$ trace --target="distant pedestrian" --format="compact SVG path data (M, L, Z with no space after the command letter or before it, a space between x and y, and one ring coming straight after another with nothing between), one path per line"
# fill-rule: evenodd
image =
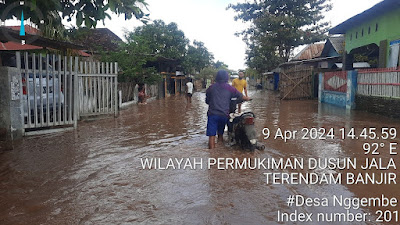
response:
M191 99L193 94L193 85L192 80L190 77L189 80L186 84L186 90L187 100L190 104L191 103Z
M243 94L243 90L244 92L246 97L248 97L247 88L247 82L245 78L244 80L244 74L243 72L239 72L239 78L235 78L232 82L232 86L236 88L239 92ZM241 113L241 104L242 103L238 104L238 113Z
M207 114L208 118L206 135L209 136L209 148L212 149L215 147L215 137L218 133L218 143L223 143L223 135L225 127L228 121L231 98L235 98L242 99L247 101L251 99L250 98L237 91L235 88L228 84L229 77L227 72L224 70L220 70L217 74L215 79L216 83L212 84L206 91L206 102L209 106Z
M143 84L139 85L138 89L139 93L138 91L138 96L139 104L147 104L146 101L146 97L145 86L146 85Z

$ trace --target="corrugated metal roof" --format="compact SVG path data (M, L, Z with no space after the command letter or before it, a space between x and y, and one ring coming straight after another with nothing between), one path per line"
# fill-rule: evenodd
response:
M365 62L355 62L357 63L353 63L353 68L356 69L365 68L369 68L371 67L369 63ZM343 65L342 63L335 63L335 66L340 69L344 66Z
M307 60L315 58L320 57L325 44L323 43L319 43L315 44L311 44L307 46L295 56L292 60L293 61L303 60Z
M338 36L336 37L330 37L329 40L331 43L333 47L336 51L336 52L340 54L341 53L344 51L345 47L345 37L343 36Z
M328 38L328 40L326 42L321 54L321 57L327 57L332 55L329 55L331 47L332 48L336 51L337 54L342 55L343 52L345 48L345 40L344 36L335 36Z

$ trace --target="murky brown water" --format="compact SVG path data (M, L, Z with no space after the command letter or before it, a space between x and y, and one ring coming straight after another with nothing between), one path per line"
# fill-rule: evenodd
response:
M206 149L208 139L205 135L207 106L204 102L205 93L195 93L191 105L187 104L183 95L154 101L122 111L120 117L80 122L77 131L28 138L13 143L14 150L5 150L11 143L2 143L0 151L0 224L273 224L277 224L277 211L292 213L295 209L304 212L343 212L343 208L321 207L287 207L287 196L299 194L309 197L327 197L333 194L351 197L377 197L383 193L388 196L400 198L400 185L274 185L268 184L263 170L238 170L196 169L142 170L140 158L160 158L165 161L169 158L193 158L206 160L210 158L251 158L328 157L365 159L361 140L291 140L284 144L283 140L262 140L262 131L263 127L299 130L304 127L321 127L339 129L343 127L360 129L364 127L395 127L400 130L400 121L362 112L354 112L349 116L345 110L327 105L319 107L317 101L281 101L271 92L250 92L254 100L244 105L244 109L250 109L257 114L256 127L260 139L266 146L266 151L245 152L235 147L221 146L213 150ZM369 207L350 211L374 213L377 207ZM304 224L325 224L316 221ZM385 160L390 156L383 153ZM390 210L400 210L398 206ZM366 224L376 224L367 220Z

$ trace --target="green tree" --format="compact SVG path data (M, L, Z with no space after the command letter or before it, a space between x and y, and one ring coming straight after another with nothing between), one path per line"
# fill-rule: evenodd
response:
M196 74L195 77L196 79L200 79L204 80L209 79L214 79L215 76L218 71L219 70L214 67L211 66L207 67L206 67L201 70L200 73Z
M153 84L161 79L161 75L157 73L156 69L153 67L146 67L146 64L150 61L155 61L156 59L150 48L149 40L143 37L134 35L133 31L125 34L126 42L120 43L118 50L114 52L107 52L102 54L102 60L107 61L118 62L119 67L121 71L119 75L119 81L128 81L138 83L142 83Z
M131 35L135 36L139 36L144 39L148 40L148 46L150 50L151 54L171 59L183 60L186 52L186 47L189 41L185 36L183 31L179 30L177 24L172 22L168 24L161 20L155 20L152 24L148 24L137 28L134 31Z
M330 24L322 21L324 18L323 13L331 9L330 0L256 0L252 2L240 3L234 5L230 4L227 9L233 9L237 14L234 19L250 23L250 28L236 34L242 36L248 47L247 56L247 62L248 66L259 71L266 70L270 70L282 63L287 61L291 55L294 48L301 45L313 43L324 39Z
M221 69L228 70L228 65L223 62L218 60L217 62L213 63L214 67L217 69Z
M103 54L103 59L109 61L117 61L119 64L122 71L121 78L139 83L145 83L152 84L158 81L161 77L157 72L156 67L149 67L149 62L155 62L157 58L172 59L179 61L182 61L186 53L186 48L188 41L182 31L178 29L176 23L165 24L162 20L155 20L153 23L138 27L132 31L125 34L126 43L121 43L117 51Z
M186 73L193 73L200 72L202 69L211 65L214 58L212 53L210 53L206 47L205 47L203 42L198 41L194 40L193 45L189 45L188 49L183 62L184 69Z
M248 44L248 48L246 51L246 63L249 68L252 68L256 70L260 73L273 69L281 63L285 62L284 61L283 59L278 57L275 50L273 46L256 44L254 43L250 43L252 44Z
M250 68L246 68L246 70L244 72L246 76L253 79L257 79L260 78L260 74L257 70Z
M110 18L109 12L119 15L124 15L125 19L128 20L134 17L144 22L148 22L148 15L143 11L148 8L145 0L74 0L37 0L25 1L26 5L20 6L20 0L6 0L4 4L0 4L0 14L5 16L5 19L21 18L21 11L23 10L25 19L29 19L34 23L38 25L42 24L40 20L43 19L45 24L51 24L54 26L59 26L64 18L70 21L75 18L76 22L76 26L81 27L83 23L87 27L96 27L98 21L103 21L107 18ZM18 7L11 7L12 9L8 13L4 14L7 7L14 4ZM38 11L42 14L43 18L40 18Z

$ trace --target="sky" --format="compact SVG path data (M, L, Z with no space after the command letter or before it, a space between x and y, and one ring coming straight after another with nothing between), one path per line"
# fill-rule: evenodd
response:
M232 9L226 11L226 7L231 3L243 2L246 0L145 0L147 2L151 20L160 19L167 23L173 22L177 23L179 29L183 31L188 39L192 42L195 40L203 42L209 51L214 55L215 61L219 60L228 65L230 69L238 70L246 68L245 63L245 56L246 46L240 37L236 37L234 34L245 29L246 25L239 21L234 21L235 14ZM358 14L370 8L382 0L330 0L333 4L333 8L330 12L326 13L326 20L331 22L331 27L335 26L357 14ZM112 20L105 20L105 26L100 21L98 27L106 27L122 38L126 30L131 31L135 28L144 24L134 19L125 21L123 16L112 15ZM301 49L296 49L297 53Z
M213 53L215 59L223 62L228 65L230 69L236 70L245 68L245 56L246 46L240 37L235 37L235 33L244 29L246 25L239 21L234 21L235 13L231 10L225 10L229 3L236 4L239 0L147 0L151 20L160 19L167 23L174 22L178 24L178 28L182 30L187 38L191 41L195 40L203 42L209 51ZM382 0L332 0L333 5L333 9L329 12L325 14L326 20L331 22L331 27L335 26L357 14L361 13ZM105 27L107 27L119 36L123 38L124 30L132 30L136 27L141 25L141 23L133 20L125 22L122 16L119 17L113 16L111 21L105 20Z

